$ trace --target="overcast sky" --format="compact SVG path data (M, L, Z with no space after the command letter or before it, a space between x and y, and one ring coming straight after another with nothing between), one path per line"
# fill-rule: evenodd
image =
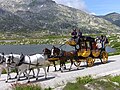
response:
M104 15L112 12L116 12L120 13L120 0L53 0L60 4L62 4L72 7L82 10L86 12L91 13L98 15Z

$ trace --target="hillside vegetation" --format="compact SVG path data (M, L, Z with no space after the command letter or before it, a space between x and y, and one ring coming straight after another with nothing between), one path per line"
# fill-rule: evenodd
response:
M49 0L1 0L0 3L0 31L6 32L29 32L40 31L44 30L44 31L48 30L51 32L67 32L74 28L80 28L82 32L93 33L98 33L111 31L109 32L118 32L120 31L120 27L119 27L108 21L102 18L97 17L93 15L91 15L80 10L62 5L61 4L57 4L55 1Z
M32 33L28 33L30 34L24 33L0 33L0 45L26 45L37 44L35 45L44 44L53 44L51 45L65 44L65 42L69 40L71 37L70 32L69 34L65 34L61 35L57 34L53 35L47 34L47 32L36 32ZM114 33L112 34L107 35L106 33L107 39L108 37L109 42L108 46L109 46L116 49L116 52L112 52L108 54L111 55L116 55L120 54L120 36L119 32L118 34L116 33ZM106 34L101 33L97 34L82 34L85 36L90 36L95 38L96 37L101 35L105 35Z

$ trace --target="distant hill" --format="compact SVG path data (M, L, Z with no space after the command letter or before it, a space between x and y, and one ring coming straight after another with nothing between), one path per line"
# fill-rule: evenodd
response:
M61 4L57 4L55 1L49 0L0 0L0 31L29 31L44 30L48 30L58 32L65 31L67 32L74 28L81 28L82 32L92 33L103 32L111 31L112 32L116 32L120 31L120 27L119 27L104 19L88 14L80 10L62 5Z
M120 27L120 14L115 12L108 14L104 16L98 16L100 17L107 20L116 25Z
M8 11L6 11L2 9L0 9L0 30L3 31L10 31L15 30L19 31L20 30L24 27L24 28L28 28L25 26L24 20L23 22L23 18L22 20L19 16L17 16L12 13Z

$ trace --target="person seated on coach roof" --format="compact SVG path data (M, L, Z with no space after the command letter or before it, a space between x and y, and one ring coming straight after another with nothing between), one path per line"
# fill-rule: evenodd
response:
M78 33L78 38L81 38L82 37L82 33L79 28Z
M74 30L71 32L72 39L74 39L74 41L77 37L77 33L76 29L72 29Z
M81 43L82 33L79 28L78 33L78 42L77 42L79 46L79 49L81 49Z

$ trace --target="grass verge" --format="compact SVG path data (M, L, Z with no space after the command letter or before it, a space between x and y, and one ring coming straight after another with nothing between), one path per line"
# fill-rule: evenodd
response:
M93 78L89 76L87 76L83 77L77 78L76 83L67 83L67 84L64 88L63 90L120 90L120 76L106 76L95 79L93 79Z
M43 90L40 86L36 84L22 84L16 83L18 84L12 84L12 88L11 86L12 90ZM50 88L46 88L44 90L53 90Z

